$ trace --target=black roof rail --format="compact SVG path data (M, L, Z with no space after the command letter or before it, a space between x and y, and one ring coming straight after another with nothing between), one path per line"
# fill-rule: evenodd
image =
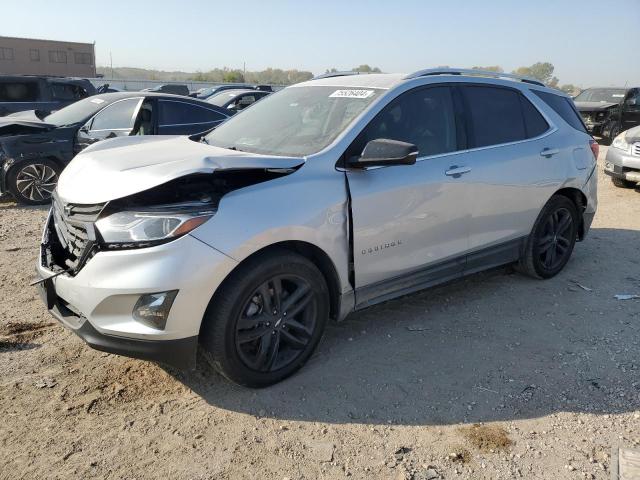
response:
M330 72L313 77L312 80L316 80L320 79L337 77L344 76L358 75L362 73L361 72L351 71L343 71L339 72Z
M434 69L426 69L414 72L404 77L404 79L411 79L428 76L443 75L462 75L477 76L508 79L515 80L544 87L545 85L540 81L529 77L499 72L471 69L443 68L436 68Z

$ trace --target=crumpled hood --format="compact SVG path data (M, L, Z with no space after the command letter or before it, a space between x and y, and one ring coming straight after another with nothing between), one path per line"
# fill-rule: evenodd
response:
M619 105L615 103L601 102L575 102L576 107L580 111L594 111L592 112L602 111L614 106Z
M15 127L24 127L31 130L42 129L49 129L57 127L55 125L44 122L39 118L38 118L34 109L29 111L25 111L13 113L3 117L0 117L0 134L9 128L15 129Z
M196 173L211 173L217 170L268 169L287 169L296 167L304 163L304 159L291 157L277 157L253 154L215 147L191 140L183 136L132 136L101 141L89 147L74 158L61 174L57 187L58 196L65 202L81 204L90 204L101 203L131 195L165 183L177 178Z

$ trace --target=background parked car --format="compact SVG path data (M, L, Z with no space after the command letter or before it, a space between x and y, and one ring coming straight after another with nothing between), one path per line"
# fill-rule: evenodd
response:
M268 85L261 85L239 84L227 84L210 87L202 88L197 91L189 95L201 99L207 99L223 91L228 90L246 89L257 90L267 92L273 92L272 86Z
M574 101L590 133L602 136L612 140L621 132L640 124L640 87L632 88L588 88L575 97Z
M60 173L76 154L89 145L103 139L133 135L187 135L204 132L216 126L230 116L231 112L199 100L166 94L135 92L122 92L97 95L80 101L47 116L38 116L36 111L25 112L0 119L0 192L10 191L18 202L29 204L43 204L49 201Z
M604 172L611 177L613 183L616 187L623 188L635 188L640 181L640 126L628 130L620 134L614 138L607 152Z
M226 90L208 98L207 102L211 104L225 109L233 113L242 110L263 98L272 92L250 89L238 89L236 90Z
M15 76L1 75L0 80L0 117L15 112L30 110L40 110L47 113L60 109L76 101L95 94L95 88L87 79L69 78L52 78L33 76Z
M189 90L187 85L179 84L165 84L141 90L147 92L168 93L172 94L177 95L189 96Z

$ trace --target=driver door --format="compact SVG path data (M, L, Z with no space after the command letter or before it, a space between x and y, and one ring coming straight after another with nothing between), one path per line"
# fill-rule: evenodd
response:
M634 127L640 125L640 88L635 88L630 90L627 96L621 106L622 110L621 119L621 132Z
M142 97L136 98L129 98L117 101L107 106L96 114L79 130L76 138L75 151L77 153L91 144L104 139L130 135L132 131L137 114L143 101Z
M416 89L403 94L386 106L367 126L346 152L346 158L360 154L369 140L384 138L412 143L418 147L418 159L414 165L359 168L347 168L347 177L351 198L356 301L360 307L462 275L466 252L469 247L469 204L466 185L453 170L462 165L464 154L457 152L465 138L456 116L458 102L449 86L430 86Z

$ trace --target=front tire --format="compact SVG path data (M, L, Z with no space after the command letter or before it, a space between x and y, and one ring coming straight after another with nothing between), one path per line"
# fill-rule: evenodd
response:
M547 203L539 215L527 240L524 251L519 262L519 270L524 273L535 278L550 278L558 274L568 262L574 248L577 237L579 216L575 203L561 195L554 195Z
M207 358L218 371L233 382L250 387L265 387L276 383L290 376L303 366L312 354L321 339L329 314L329 294L325 279L316 266L304 257L284 249L278 249L261 254L237 268L214 295L204 316L201 343Z
M30 205L41 205L49 203L53 192L57 184L61 169L56 163L48 159L38 159L19 164L10 170L7 179L7 186L9 190L18 203Z

